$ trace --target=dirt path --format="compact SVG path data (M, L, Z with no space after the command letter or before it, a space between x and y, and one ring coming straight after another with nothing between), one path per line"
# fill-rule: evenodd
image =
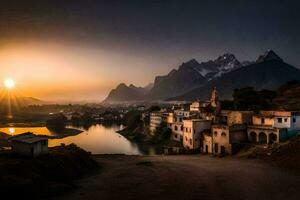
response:
M191 156L122 156L95 156L95 158L103 167L100 173L80 180L77 183L79 187L77 190L62 197L62 199L124 199L208 199L270 199L274 200L279 199L299 199L300 195L300 176L292 175L255 160L241 160L228 158L222 159L199 155Z

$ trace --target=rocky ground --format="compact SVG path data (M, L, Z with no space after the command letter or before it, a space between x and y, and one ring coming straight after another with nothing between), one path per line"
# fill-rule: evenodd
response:
M291 171L295 173L300 174L300 135L294 137L283 143L270 145L261 145L251 146L238 154L237 156L239 157L246 158L259 159L271 164L274 166L279 167L285 170Z
M206 155L155 156L131 156L109 155L92 156L102 167L101 172L79 180L76 183L78 189L61 197L60 199L131 199L231 199L270 199L274 200L279 199L299 199L300 193L300 177L292 173L287 172L279 168L270 165L265 162L255 159L217 158Z
M98 169L98 164L92 159L90 154L74 145L69 145L67 146L62 146L51 148L50 149L49 155L42 156L37 158L31 158L19 156L14 154L9 151L4 151L0 152L0 191L1 195L7 195L11 197L21 196L22 197L29 197L32 199L36 199L44 197L55 196L76 188L72 181L86 174L89 174Z

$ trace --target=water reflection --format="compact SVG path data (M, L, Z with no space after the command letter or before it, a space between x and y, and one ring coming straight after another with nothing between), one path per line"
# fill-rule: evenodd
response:
M74 128L83 130L83 132L77 135L73 136L66 137L61 139L53 139L49 140L49 146L51 147L59 145L62 143L67 144L74 143L80 147L94 154L117 154L138 155L142 154L137 145L129 141L115 131L122 129L121 125L104 126L99 124L86 127L74 127L70 126L69 128ZM11 135L15 135L20 134L26 132L32 132L36 134L47 135L55 135L56 133L51 131L45 127L9 127L5 128L0 128L0 131Z
M49 141L49 146L56 146L62 143L67 144L74 143L82 148L95 154L117 154L122 153L120 154L136 155L141 154L136 144L132 143L122 136L115 131L120 130L120 126L114 125L109 127L105 127L102 125L98 124L91 126L85 131L75 136L70 136L65 138L59 139L54 139Z
M55 133L49 130L45 127L7 127L3 128L0 128L0 132L3 132L8 134L12 136L20 134L26 132L32 132L36 134L43 135L47 135L52 136L50 135L55 135Z

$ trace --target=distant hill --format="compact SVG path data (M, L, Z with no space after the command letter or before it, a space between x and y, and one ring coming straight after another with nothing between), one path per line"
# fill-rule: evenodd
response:
M47 103L39 99L31 97L13 97L9 99L4 97L0 101L0 106L2 106L7 107L9 103L12 106L20 107L24 106L33 105L38 105Z
M112 90L111 91L108 96L104 101L103 103L116 103L130 101L137 101L142 100L144 99L146 94L151 90L152 86L151 84L150 84L143 88L144 87L137 87L132 84L128 86L126 84L122 83Z
M212 60L200 63L194 59L181 64L178 69L174 69L164 76L158 76L155 78L153 86L147 88L137 87L132 85L128 86L121 84L115 89L110 92L104 102L119 102L142 101L173 100L184 100L207 99L213 87L217 87L221 98L228 99L232 97L232 93L234 89L249 86L253 87L258 90L265 89L275 89L290 80L300 80L300 70L286 63L272 50L268 50L265 54L259 56L256 62L246 61L240 62L233 54L227 53Z

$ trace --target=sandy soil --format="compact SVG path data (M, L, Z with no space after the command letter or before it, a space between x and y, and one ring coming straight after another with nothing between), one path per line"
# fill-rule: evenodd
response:
M199 155L185 156L139 156L103 155L94 157L103 168L99 173L84 178L77 181L78 189L59 198L62 199L99 199L103 200L108 199L137 199L141 200L148 199L227 199L270 199L274 200L279 199L300 199L300 176L285 172L279 169L257 160L248 160L229 158L215 158L208 156Z

